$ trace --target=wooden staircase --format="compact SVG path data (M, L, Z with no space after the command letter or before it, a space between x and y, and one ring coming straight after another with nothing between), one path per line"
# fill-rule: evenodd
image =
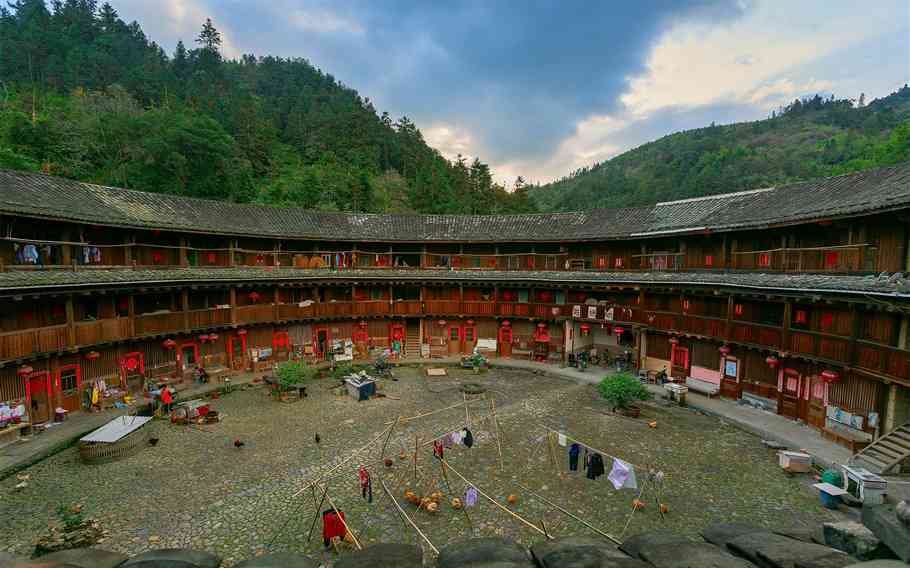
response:
M906 459L910 458L910 422L907 422L886 435L879 438L852 457L850 462L861 466L876 474L883 474Z
M404 359L420 359L420 341L419 320L409 321L406 321L406 336L404 350Z

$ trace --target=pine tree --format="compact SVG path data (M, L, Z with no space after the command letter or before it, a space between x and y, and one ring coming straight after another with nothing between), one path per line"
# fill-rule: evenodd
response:
M222 44L221 34L214 26L210 18L207 18L198 37L195 42L201 45L203 49L218 52Z

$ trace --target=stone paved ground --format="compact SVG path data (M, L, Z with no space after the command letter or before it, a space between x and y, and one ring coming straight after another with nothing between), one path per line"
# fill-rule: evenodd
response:
M502 431L505 470L500 472L489 407L480 402L470 407L477 441L473 449L455 448L446 454L453 467L505 505L507 494L519 496L512 510L538 524L543 520L552 535L591 534L590 530L535 499L515 485L519 482L579 515L611 535L631 534L661 527L693 535L712 520L722 519L771 527L814 525L833 517L800 480L787 478L776 466L776 456L755 437L689 410L647 404L642 418L658 421L655 429L643 422L609 415L592 387L525 371L499 369L477 376L452 369L449 377L425 379L417 368L397 370L398 381L387 382L383 391L391 397L358 403L317 385L306 400L290 404L271 401L260 388L238 391L213 403L225 419L214 426L185 428L158 421L151 426L161 442L126 460L100 466L81 465L74 447L25 470L31 476L29 488L15 492L16 476L0 482L0 549L28 555L37 534L53 519L56 505L79 502L112 533L102 547L129 553L171 546L209 548L233 562L271 550L320 551L320 523L311 542L306 541L316 504L310 490L295 498L293 493L382 432L391 419L462 402L461 382L481 382L495 398ZM457 408L407 423L392 435L388 453L396 459L390 470L379 463L380 443L330 476L330 495L364 543L384 541L418 542L413 530L405 527L379 485L380 474L399 499L406 487L422 493L448 489L428 446L421 449L417 481L412 462L398 460L399 451L413 451L415 433L425 439L465 424L464 408ZM646 509L629 517L633 491L614 491L605 476L596 481L568 473L565 449L560 447L558 475L542 441L543 425L564 429L572 436L642 467L655 466L667 474L661 499L670 507L665 520L658 514L654 488L645 488ZM402 501L403 506L437 546L463 537L505 535L530 544L543 537L481 499L467 516L444 503L438 515L427 514ZM360 499L355 471L361 462L374 465L373 504ZM465 484L450 472L452 491L462 495ZM241 450L232 445L237 437L246 443ZM312 441L316 431L321 435L321 448Z

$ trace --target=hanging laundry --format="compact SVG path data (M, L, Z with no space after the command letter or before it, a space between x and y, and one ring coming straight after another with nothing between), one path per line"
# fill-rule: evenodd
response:
M473 444L473 435L470 430L466 427L463 431L462 438L463 443L467 448L471 448Z
M558 444L564 448L567 444L567 438L565 434L559 433L557 437Z
M473 487L469 487L466 491L464 500L466 508L473 507L476 503L478 496L477 490Z
M461 445L463 441L462 431L455 431L450 434L452 441L454 445Z
M446 434L443 438L443 444L446 449L451 449L454 445L453 439L452 438L452 434L450 433L451 434Z
M368 503L372 503L372 495L371 476L364 466L361 466L358 473L360 485L362 493L362 498L367 499Z
M329 509L323 512L323 540L325 548L331 545L332 538L344 539L347 531L343 522L345 518L343 511L339 511L337 515L333 509Z
M590 455L587 474L588 479L596 480L597 478L605 473L603 458L599 453L591 453Z
M634 472L633 466L615 457L611 471L608 477L615 489L626 488L637 489L637 483Z
M441 460L444 459L444 446L442 440L435 440L433 443L433 452L435 457Z
M573 443L569 450L569 467L570 471L578 471L578 461L580 452L580 448L577 443Z

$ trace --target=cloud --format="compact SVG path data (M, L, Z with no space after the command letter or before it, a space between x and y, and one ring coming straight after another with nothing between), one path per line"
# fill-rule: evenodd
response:
M454 125L442 123L435 123L421 129L423 135L426 142L432 147L436 149L445 157L450 160L454 160L460 155L471 160L474 156L470 153L475 147L474 141L470 133L466 130L460 127Z
M206 18L211 18L222 37L222 55L227 58L237 58L243 53L234 41L234 34L227 17L221 17L219 9L204 0L158 0L152 3L145 0L120 0L113 4L124 21L139 21L146 35L170 51L176 44L178 40L182 40L188 49L192 48Z
M356 21L326 9L316 8L311 9L301 8L292 11L288 17L293 26L305 31L320 33L342 33L360 35L364 33L364 28Z

